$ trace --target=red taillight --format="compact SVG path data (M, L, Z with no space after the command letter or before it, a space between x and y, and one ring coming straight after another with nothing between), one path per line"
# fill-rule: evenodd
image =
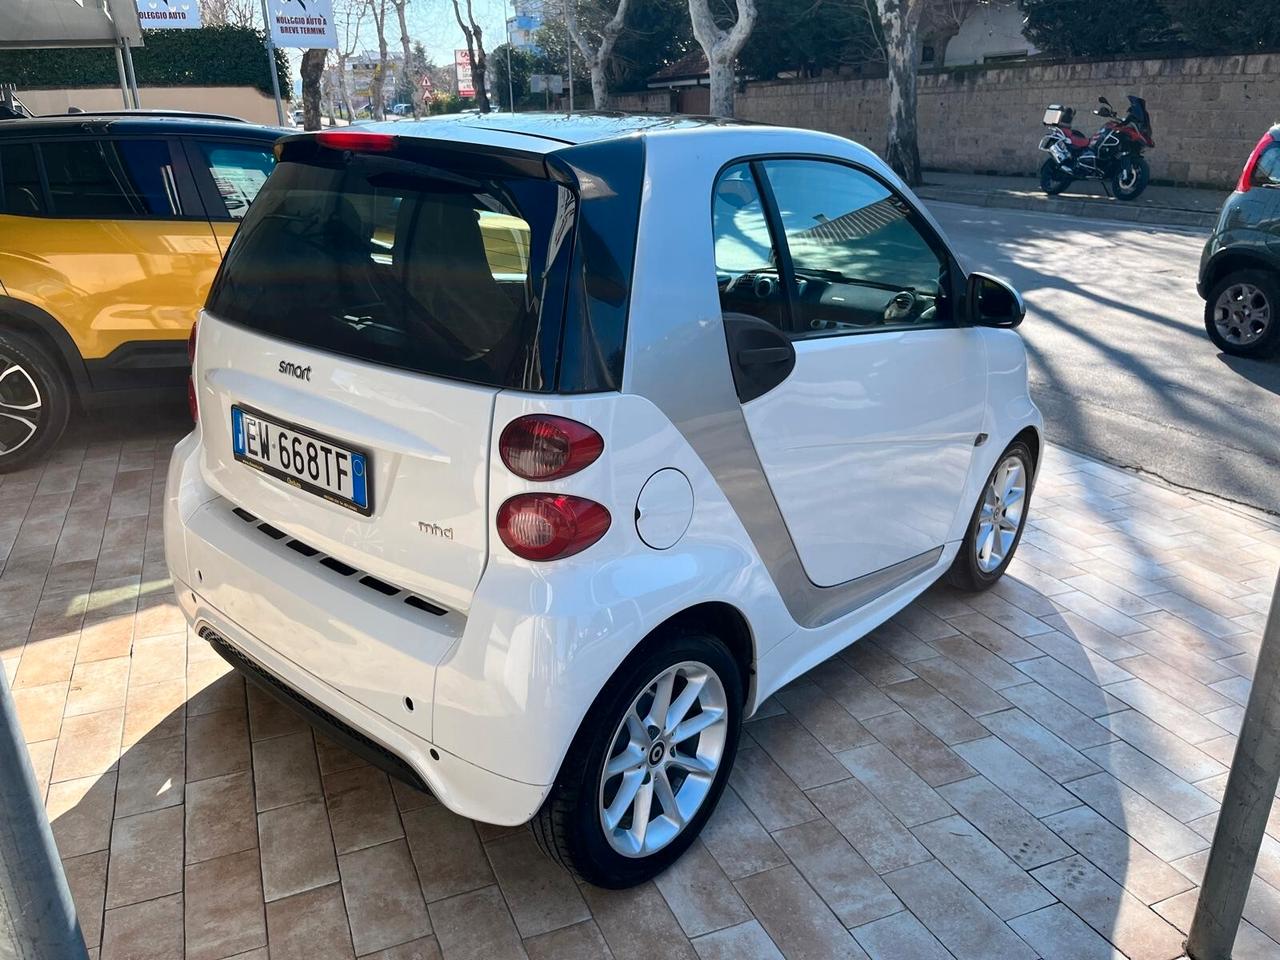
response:
M192 324L187 343L187 351L190 364L194 363L196 350L198 321Z
M320 145L334 150L360 152L390 152L396 148L397 138L394 134L343 130L330 130L316 134L316 140Z
M1276 142L1269 131L1258 142L1247 161L1243 169L1236 187L1237 192L1248 192L1253 185L1252 180L1257 165L1263 153Z
M504 464L516 475L529 480L545 481L561 478L578 472L596 460L605 448L603 438L593 429L579 422L562 417L538 414L519 417L507 425L499 440L499 451Z
M600 539L610 527L611 517L604 505L583 498L549 493L530 493L514 496L503 503L497 514L497 531L504 545L519 557L535 561L549 561L571 556L585 549Z

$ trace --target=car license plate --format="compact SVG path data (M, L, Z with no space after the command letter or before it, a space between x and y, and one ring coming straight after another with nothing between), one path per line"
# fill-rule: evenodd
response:
M248 408L233 404L231 408L233 451L236 460L296 487L367 516L371 513L371 496L367 454L323 436Z

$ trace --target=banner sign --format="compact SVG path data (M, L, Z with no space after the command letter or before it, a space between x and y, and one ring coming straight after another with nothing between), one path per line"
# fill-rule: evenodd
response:
M140 25L145 29L192 29L201 27L202 23L198 0L137 0L137 8Z
M331 0L269 0L268 7L272 40L275 46L310 49L315 48L337 49L338 44Z
M455 67L457 79L457 92L459 97L473 98L476 93L472 74L471 57L468 50L455 50Z

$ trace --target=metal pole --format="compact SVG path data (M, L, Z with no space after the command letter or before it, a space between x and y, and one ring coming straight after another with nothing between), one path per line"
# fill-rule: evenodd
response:
M131 105L130 100L130 92L125 69L123 56L121 48L125 41L119 40L115 47L115 55L118 71L119 80L124 109L129 109Z
M20 731L5 672L0 667L0 957L13 957L25 960L87 960L87 952L74 907Z
M1228 779L1203 882L1185 949L1191 960L1231 960L1232 950L1280 776L1280 575L1278 577L1256 665L1254 678Z
M279 126L283 127L286 123L284 110L279 85L275 53L276 49L272 38L267 0L262 0L262 8L264 27L265 44L266 48L272 87Z
M133 101L133 109L141 109L139 92L130 48L128 44L127 40L122 40L121 45L127 78Z

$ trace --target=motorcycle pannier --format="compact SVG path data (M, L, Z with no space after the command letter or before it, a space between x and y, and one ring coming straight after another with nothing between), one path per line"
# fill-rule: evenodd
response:
M1051 104L1046 109L1042 122L1047 125L1058 125L1064 123L1071 123L1074 111L1069 107L1065 107L1058 104Z

